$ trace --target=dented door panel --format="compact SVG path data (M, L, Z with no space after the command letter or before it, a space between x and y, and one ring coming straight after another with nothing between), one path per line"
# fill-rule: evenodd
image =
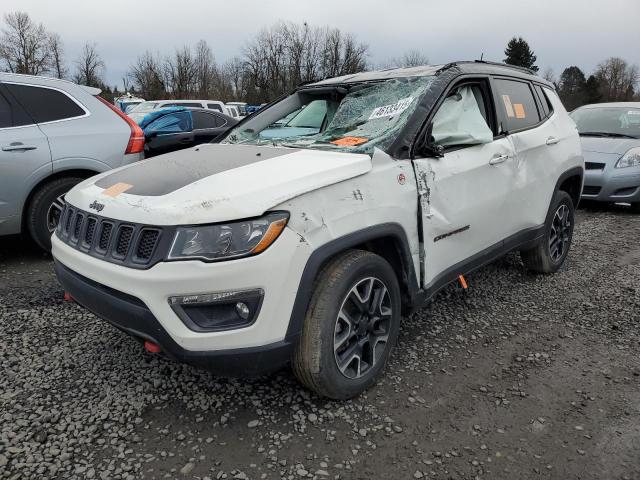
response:
M423 286L428 286L437 276L448 268L501 241L507 236L517 211L510 203L512 193L511 186L515 178L514 154L510 139L500 138L489 144L478 145L445 153L443 158L426 158L414 160L422 213L424 250L424 273ZM506 156L506 160L491 165L491 160L500 156Z

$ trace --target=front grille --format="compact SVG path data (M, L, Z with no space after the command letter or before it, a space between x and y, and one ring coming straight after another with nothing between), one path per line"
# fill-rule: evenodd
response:
M134 228L131 226L121 226L119 229L113 255L122 258L126 257L131 243Z
M135 224L98 216L66 205L61 217L61 227L56 230L56 234L61 241L85 253L112 263L116 263L135 268L147 268L161 260L166 252L171 236L170 232L163 236L163 231L175 229L171 227L155 227L147 225Z
M136 251L136 258L140 260L147 260L151 257L159 235L159 231L150 229L143 229L138 244Z
M585 169L588 170L604 170L605 166L605 164L604 163L590 162L585 162Z
M585 195L597 195L601 192L601 187L599 186L589 186L585 185L583 188L582 194Z
M83 244L86 247L90 247L93 243L94 236L96 230L97 222L96 218L90 217L87 221L87 226L84 237Z
M102 225L99 242L98 243L98 249L103 252L106 252L107 248L108 248L112 230L113 230L113 224L109 222L105 221L101 223Z

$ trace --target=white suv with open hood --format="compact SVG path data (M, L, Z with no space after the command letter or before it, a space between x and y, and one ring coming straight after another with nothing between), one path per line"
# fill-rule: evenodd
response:
M402 314L422 305L446 284L512 250L519 250L526 268L539 272L554 272L564 263L572 238L574 208L581 192L584 168L577 131L550 83L524 70L485 62L459 62L451 64L360 73L310 84L239 123L219 144L201 145L93 177L68 192L63 217L52 241L57 275L64 288L78 303L144 342L147 349L224 374L255 375L290 364L302 383L323 395L337 399L353 397L372 385L383 369L398 335Z

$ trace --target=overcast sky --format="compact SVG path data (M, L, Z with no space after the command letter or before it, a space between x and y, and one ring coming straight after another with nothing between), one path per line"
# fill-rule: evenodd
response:
M121 79L137 55L148 49L162 54L172 52L176 47L195 44L200 38L208 41L219 63L240 53L244 44L255 32L280 20L309 23L318 26L329 25L353 33L370 47L370 63L379 64L408 50L417 49L427 55L431 63L445 63L452 60L475 59L484 53L484 59L502 61L506 44L513 35L522 36L528 41L538 58L537 64L541 71L551 66L558 76L566 66L577 65L588 74L602 60L612 55L640 65L640 0L322 0L185 0L177 1L155 0L1 0L0 14L20 9L62 36L69 64L76 58L84 42L96 42L107 68L105 77L108 84L121 84Z

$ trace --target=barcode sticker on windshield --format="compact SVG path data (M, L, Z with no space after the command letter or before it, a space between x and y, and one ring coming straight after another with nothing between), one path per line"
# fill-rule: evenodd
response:
M413 97L407 97L393 104L375 108L371 114L368 120L371 120L384 117L393 116L401 113L408 108L412 101L413 101Z
M627 111L627 115L640 115L640 110L633 110L631 111Z

